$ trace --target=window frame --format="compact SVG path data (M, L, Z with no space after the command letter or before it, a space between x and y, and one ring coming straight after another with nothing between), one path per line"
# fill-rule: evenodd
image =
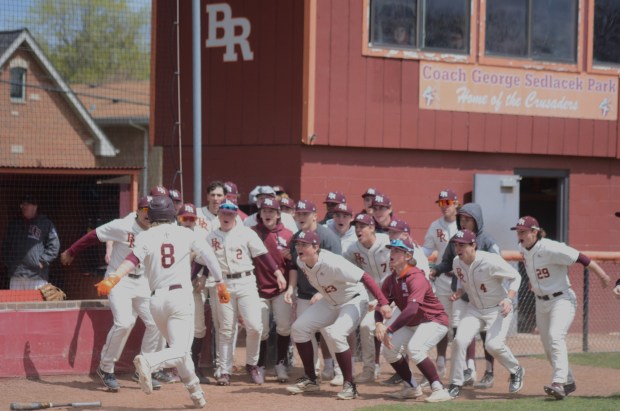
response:
M362 40L362 55L366 56L402 59L409 60L423 60L462 63L476 63L476 50L478 31L476 28L476 24L478 13L478 0L470 0L470 5L469 40L469 54L457 53L451 53L443 51L427 51L416 49L407 49L385 46L371 46L370 41L370 0L363 0L363 17Z
M577 0L577 38L576 63L565 63L546 61L542 60L524 59L506 56L487 56L485 43L486 35L486 18L487 0L480 0L480 7L479 11L480 19L480 34L478 47L479 51L479 63L482 65L519 68L540 70L570 72L583 72L583 38L585 30L584 13L584 0Z
M620 75L620 63L616 64L609 63L605 64L597 63L594 60L594 21L595 4L596 0L590 0L588 7L588 47L586 69L588 73L595 74L603 74L608 75L613 74Z
M28 72L27 68L20 65L13 66L9 68L9 79L10 83L9 94L11 102L16 103L24 103L26 100L26 84L27 72ZM23 75L21 85L21 97L14 97L11 92L14 85L11 80L13 75L13 70L23 70Z

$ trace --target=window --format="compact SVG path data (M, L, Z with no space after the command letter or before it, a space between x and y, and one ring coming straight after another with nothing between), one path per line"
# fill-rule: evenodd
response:
M486 6L486 22L485 55L513 57L543 61L573 63L577 62L578 14L579 0L488 0Z
M594 19L593 60L597 63L620 64L620 3L616 0L596 0L594 7Z
M25 101L26 75L26 69L22 67L14 67L10 69L10 82L11 86L10 91L10 99L18 101Z
M370 11L370 42L373 47L384 47L434 51L443 51L451 53L469 53L470 0L371 0Z

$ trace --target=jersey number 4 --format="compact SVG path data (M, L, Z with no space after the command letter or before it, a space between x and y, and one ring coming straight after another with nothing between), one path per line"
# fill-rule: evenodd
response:
M168 268L172 266L175 262L174 251L174 247L172 244L168 243L163 243L160 248L161 254L161 264L163 268Z

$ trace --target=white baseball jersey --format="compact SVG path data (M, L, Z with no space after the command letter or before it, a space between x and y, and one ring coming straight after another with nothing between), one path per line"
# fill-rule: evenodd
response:
M113 241L113 246L109 264L106 271L106 277L118 268L122 262L133 250L135 243L135 239L138 234L145 231L138 223L135 217L133 218L123 217L125 218L116 219L96 228L96 235L101 242ZM132 270L130 274L142 275L144 271L144 264L140 264Z
M216 230L220 227L220 223L217 215L210 212L207 206L196 208L197 219L196 224L201 228L207 231L212 231ZM237 224L243 224L243 221L239 215L237 215L236 220Z
M414 243L413 257L416 261L416 267L420 269L424 272L427 279L429 279L430 269L429 261L421 247ZM388 261L389 263L389 258Z
M252 271L254 268L252 258L265 254L268 252L264 244L254 230L241 224L237 223L230 231L225 232L220 229L210 232L207 237L207 242L210 244L214 251L222 271L225 275Z
M565 291L571 287L570 281L568 275L569 266L573 264L577 261L579 255L579 251L562 243L544 238L537 241L530 251L520 246L520 251L524 259L524 263L531 285L531 289L535 294L540 296L552 294L561 291Z
M296 233L299 229L292 215L285 213L280 213L280 220L285 228L289 229L291 232ZM243 222L244 226L251 227L257 225L258 213L254 213L246 218Z
M181 284L183 288L192 289L190 274L191 270L191 252L195 251L198 261L208 267L215 280L222 280L222 275L216 257L204 238L200 238L195 232L174 224L159 224L136 237L133 253L145 266L145 274L149 282L150 288L154 290L176 284Z
M437 259L440 261L451 238L455 235L458 230L456 220L452 222L448 222L442 217L431 223L424 238L423 248L427 256L431 255L433 251L437 251ZM440 275L434 282L437 295L452 295L451 284L451 278L446 275Z
M383 281L391 272L389 267L390 255L390 251L386 246L390 244L389 235L377 232L375 241L369 250L358 241L354 243L344 252L343 256L348 260L372 276L377 284L381 285Z
M454 258L453 265L453 272L458 278L458 283L457 288L462 288L469 296L470 303L480 310L498 306L501 300L507 297L507 291L502 285L504 280L509 280L509 290L518 291L521 281L520 274L498 254L491 253L479 250L476 250L475 259L470 266L462 262L458 256Z
M338 306L348 302L358 294L367 299L368 297L365 286L360 282L363 275L364 271L344 258L327 250L320 250L317 262L311 269L297 257L297 264L307 278L310 284L322 294L326 302L333 306Z
M325 226L329 229L340 239L341 245L341 249L345 251L347 250L349 246L357 241L357 237L355 231L355 226L350 226L343 236L335 228L335 223L333 219L331 219L326 222Z

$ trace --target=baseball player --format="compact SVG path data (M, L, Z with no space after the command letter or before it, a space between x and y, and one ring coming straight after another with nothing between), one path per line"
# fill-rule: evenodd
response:
M598 276L604 289L610 284L610 278L600 266L583 254L563 243L551 240L545 238L545 232L534 217L524 215L511 230L516 230L524 265L530 282L530 288L536 297L536 322L547 357L553 368L552 384L544 386L544 391L558 400L562 400L568 394L576 389L574 377L568 362L568 355L565 338L576 313L576 296L572 289L568 275L569 267L577 261L588 268Z
M390 266L391 274L382 283L382 291L390 303L394 302L400 312L389 326L384 325L380 313L376 311L376 337L384 343L383 353L386 359L403 380L403 389L388 396L397 399L414 399L422 396L422 387L417 385L406 360L400 353L403 347L431 385L432 393L425 401L430 402L440 402L452 399L442 384L434 364L428 357L428 352L448 333L448 317L436 296L424 272L410 264L414 249L411 239L396 239L386 246L390 251Z
M268 198L276 199L276 193L271 186L258 186L256 189L256 205L259 210L263 201ZM296 232L298 228L293 217L288 214L282 214L281 217L282 224L288 229L293 232ZM252 227L256 225L258 217L258 212L252 214L244 221L244 225L248 227Z
M335 191L330 191L327 195L324 203L326 206L326 213L323 219L319 221L319 225L320 224L326 225L327 221L332 219L336 208L340 204L346 204L346 197L343 193Z
M264 371L270 327L269 318L272 313L276 325L277 341L277 350L275 370L278 381L283 383L288 381L286 362L288 358L288 350L290 343L290 330L292 311L290 304L286 303L284 299L284 289L280 287L278 280L273 274L273 269L264 265L261 260L256 260L255 272L260 300L260 307L263 329L261 338L258 364L264 376ZM262 203L259 213L259 220L257 225L252 228L263 242L269 253L286 280L291 266L290 243L293 233L282 225L280 218L280 208L278 200L267 198Z
M351 223L354 227L358 241L349 246L342 256L372 276L372 279L380 286L385 278L390 274L389 267L390 251L386 246L390 244L389 237L385 234L376 234L375 229L375 221L371 215L359 213ZM355 376L355 383L366 383L374 381L378 376L380 370L379 357L380 342L374 338L375 324L374 311L377 301L370 301L368 311L362 318L360 324L360 335L363 365L363 372Z
M246 370L254 383L261 385L264 381L264 377L257 365L259 357L260 343L263 329L260 306L260 299L257 288L257 281L253 271L254 269L253 259L258 259L272 274L276 279L277 286L281 292L286 288L286 281L282 273L257 234L250 228L237 223L237 206L231 202L221 203L218 214L219 228L208 233L207 240L213 248L230 294L230 304L220 304L218 310L219 324L218 343L220 376L217 380L218 385L230 385L230 377L232 369L233 333L238 316L242 317L246 332Z
M493 237L483 230L484 226L482 211L481 207L475 203L469 203L462 206L457 213L457 227L460 229L466 229L475 233L477 249L483 251L500 254L500 249ZM478 388L488 389L492 387L494 383L494 375L493 371L494 363L494 357L485 349L486 370L484 375L478 383L475 383L476 376L475 357L475 348L476 340L473 338L471 343L467 350L466 361L466 367L464 371L464 386L468 386L472 385ZM440 274L445 274L451 272L453 261L456 254L455 246L453 243L446 247L440 262L431 270L431 277L436 277ZM452 301L452 317L453 335L456 335L457 329L464 311L467 306L467 295L463 295L460 299ZM454 291L456 288L456 278L452 276L452 285ZM483 341L487 338L484 331L480 333Z
M355 233L355 227L351 223L353 216L353 211L350 205L342 203L337 205L333 213L332 219L326 222L325 226L333 232L340 240L342 250L346 250L350 245L357 241L357 237Z
M107 335L106 342L102 349L99 367L97 373L108 390L115 392L119 390L120 386L114 374L114 366L120 357L138 316L142 319L145 326L145 331L142 340L141 353L151 353L156 351L161 337L150 310L150 291L147 279L144 275L144 266L140 265L133 269L109 295L109 304L113 317L113 324ZM70 265L78 254L88 247L103 242L112 242L113 246L105 276L106 279L120 266L123 260L134 248L136 236L149 229L148 206L152 196L140 198L135 219L122 218L117 219L96 228L78 240L60 255L61 264ZM154 378L153 389L159 389L161 384Z
M295 221L299 229L293 236L293 241L302 231L307 230L316 232L320 239L320 247L339 255L342 253L340 242L336 236L328 229L317 222L317 211L315 203L309 200L299 200L296 205ZM321 294L312 286L305 276L298 275L298 268L296 264L297 258L297 252L293 243L291 243L291 255L293 267L289 273L289 285L286 292L287 301L292 301L295 290L297 291L296 308L296 317L301 316L304 311L314 304L321 298ZM343 384L343 378L337 363L334 362L324 338L319 341L324 361L324 367L321 377L324 381L330 379L330 385L339 386ZM317 341L314 337L310 339L314 348L316 369L319 370L318 345Z
M392 203L389 197L382 195L375 195L372 202L372 214L375 221L375 228L377 233L388 233L388 227L392 219Z
M387 227L389 238L391 240L395 240L399 239L403 240L408 239L411 243L413 247L413 255L411 263L416 267L422 270L429 279L430 267L429 262L422 248L415 242L411 236L411 230L409 224L403 220L393 219Z
M442 216L431 223L424 238L423 251L427 257L435 255L437 259L441 259L450 240L458 230L457 225L457 213L459 205L458 195L450 188L440 191L436 202L441 210ZM445 309L449 317L451 328L457 328L459 319L454 318L450 297L453 292L451 288L452 280L452 275L450 271L445 273L440 273L433 278L435 293ZM448 334L437 345L437 363L438 371L441 376L445 376L446 370L446 355L448 343Z
M183 205L183 199L181 195L180 191L179 191L175 189L169 189L168 192L170 197L173 201L173 203L177 212L177 214Z
M318 330L323 329L323 334L328 344L335 354L343 374L343 389L337 395L338 399L348 400L356 398L358 394L356 386L353 382L353 372L351 351L346 337L356 328L368 309L368 299L367 288L378 300L382 314L387 318L391 318L391 310L385 297L371 276L344 258L319 247L320 241L319 235L313 231L303 231L293 240L297 253L297 264L307 279L323 297L311 306L293 323L291 333L303 364L305 374L294 385L287 387L287 391L294 394L321 390L317 378L313 358L314 351L311 339Z
M281 211L281 213L289 214L294 217L295 211L295 200L289 197L283 197L278 200L280 205Z
M240 195L237 185L231 181L223 182L227 192L226 199L232 202L238 206L238 199ZM243 222L246 218L247 220L248 215L239 208L238 214Z
M100 295L108 295L122 279L142 261L145 266L144 275L147 277L151 291L150 309L158 328L168 343L169 347L157 352L138 354L134 360L142 390L148 395L153 391L151 372L161 367L176 367L195 407L203 408L206 403L190 353L190 348L194 331L194 300L191 294L193 289L189 275L192 252L196 253L201 263L206 265L218 284L219 299L223 303L229 302L230 297L222 280L222 275L213 251L203 238L175 224L176 210L169 196L159 196L152 199L147 212L152 225L148 234L139 234L135 239L135 246L131 252L114 272L96 286Z
M373 214L372 203L376 195L383 195L380 191L375 188L370 187L372 188L369 188L361 195L364 203L364 207L362 211L359 212L361 213Z
M476 235L470 230L464 229L458 231L450 241L455 245L457 255L453 263L453 271L458 278L456 291L451 297L453 301L458 299L466 292L469 296L469 302L461 319L460 324L453 342L451 380L451 384L448 391L452 398L458 397L464 382L463 366L467 347L471 342L477 332L486 330L485 349L499 361L510 373L509 392L514 394L522 389L525 371L505 343L507 334L513 317L513 302L522 280L518 272L499 255L477 249ZM504 279L508 284L508 291L504 287Z

